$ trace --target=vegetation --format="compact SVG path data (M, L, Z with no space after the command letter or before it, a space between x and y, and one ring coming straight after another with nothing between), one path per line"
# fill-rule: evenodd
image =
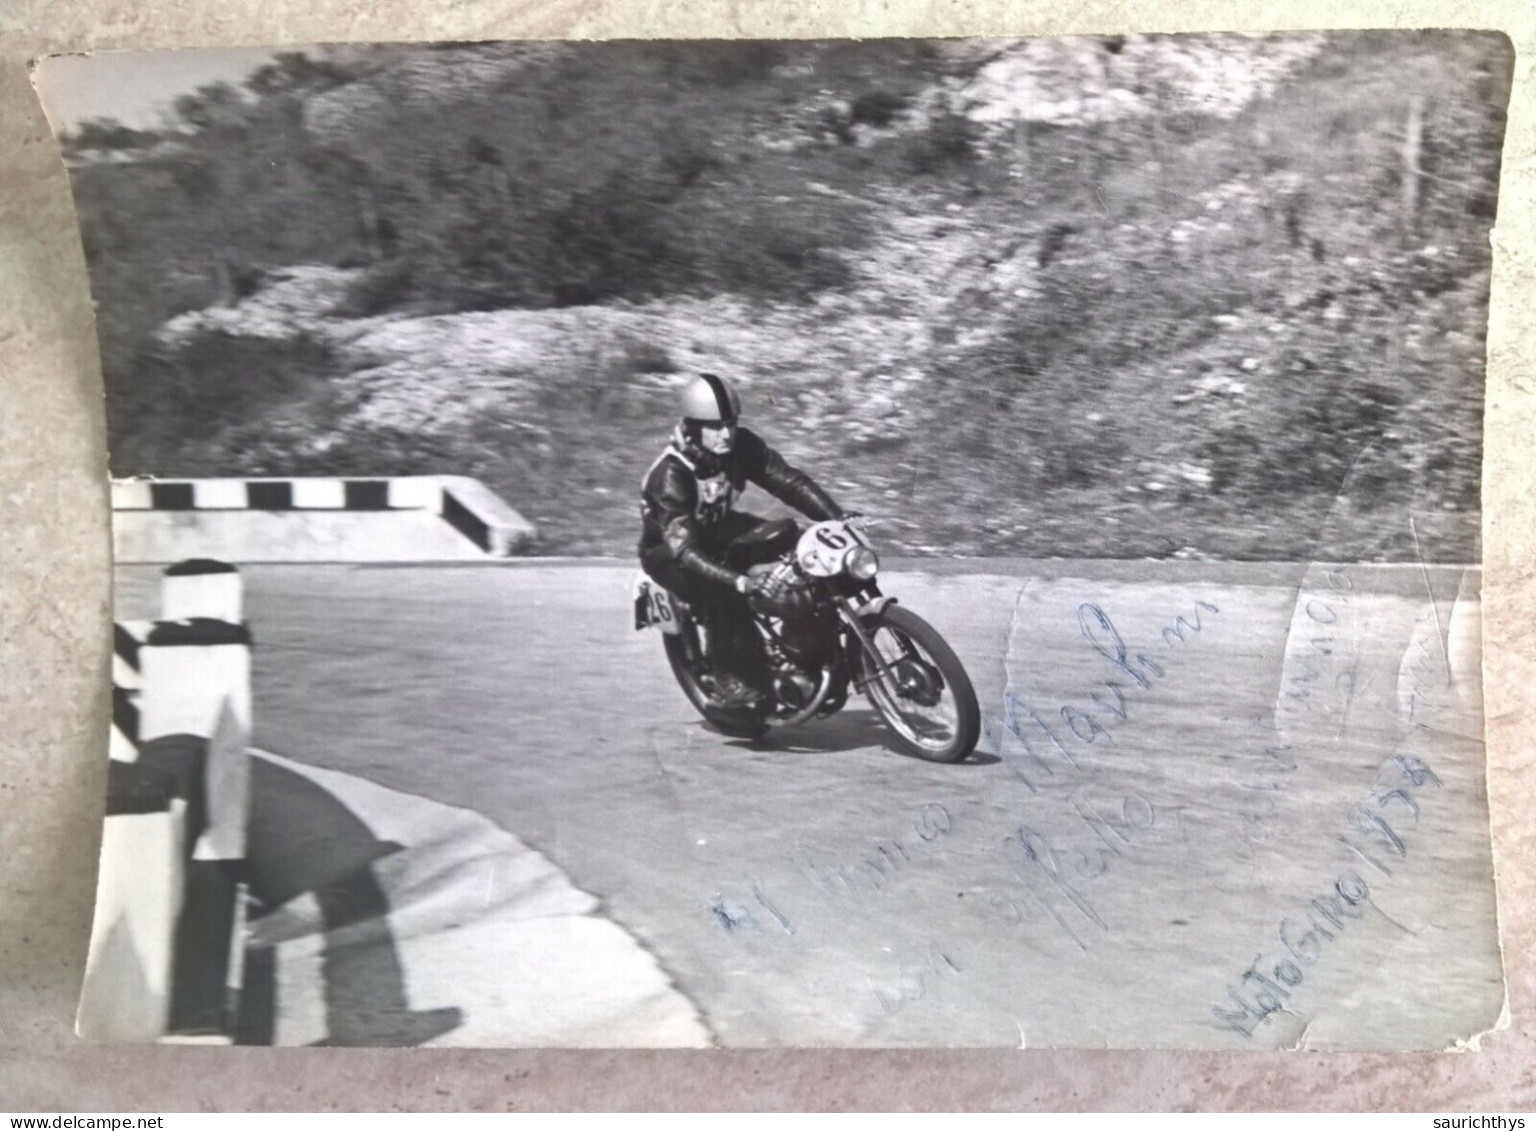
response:
M280 56L238 88L213 85L181 99L161 129L90 122L66 140L99 310L114 470L118 475L467 473L481 477L541 525L544 551L626 553L634 536L635 483L668 430L675 384L705 366L741 377L761 430L858 509L889 518L881 540L909 553L1284 558L1342 555L1384 558L1476 556L1488 251L1512 54L1502 37L1469 33L1365 33L1269 40L1164 38L1004 43L520 44L338 49Z

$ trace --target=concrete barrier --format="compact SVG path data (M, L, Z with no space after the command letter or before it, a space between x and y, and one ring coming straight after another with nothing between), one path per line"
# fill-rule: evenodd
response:
M121 563L159 563L211 558L243 563L308 562L476 561L509 556L527 547L537 535L533 526L502 499L474 479L454 475L386 478L344 478L121 480L113 482L113 527L116 560Z
M185 801L174 797L162 775L140 773L130 782L109 781L109 799L103 834L91 937L77 1018L77 1033L84 1038L105 1041L154 1041L164 1036L168 1025L175 954L175 928L181 913L184 885Z

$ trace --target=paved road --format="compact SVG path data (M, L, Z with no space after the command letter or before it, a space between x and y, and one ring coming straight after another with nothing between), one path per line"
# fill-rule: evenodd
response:
M892 570L885 587L942 630L968 665L989 723L983 748L969 764L939 767L892 753L868 704L858 701L836 719L747 745L705 730L672 682L656 636L631 632L627 563L521 564L504 568L253 567L246 571L248 612L257 636L255 744L284 756L482 813L552 859L653 952L724 1044L1443 1047L1493 1024L1502 1001L1477 710L1475 574L1449 569L976 561L938 571ZM144 615L152 570L120 569L120 616ZM465 996L494 971L466 970Z

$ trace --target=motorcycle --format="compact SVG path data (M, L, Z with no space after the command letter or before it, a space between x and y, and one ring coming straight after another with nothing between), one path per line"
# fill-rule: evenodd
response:
M773 612L753 603L753 621L763 650L770 693L756 708L745 710L723 704L715 688L709 630L688 604L642 573L633 588L636 630L659 629L671 669L686 697L712 727L731 737L757 738L771 730L831 717L844 707L851 691L863 692L903 750L923 759L948 763L963 761L973 750L980 734L980 712L975 692L960 660L935 628L878 589L879 558L855 519L818 522L802 532L792 519L767 523L728 549L728 560L768 556L747 568L777 593L790 594L794 612Z

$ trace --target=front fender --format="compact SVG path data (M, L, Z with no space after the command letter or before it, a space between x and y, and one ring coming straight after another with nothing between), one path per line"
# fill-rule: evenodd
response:
M888 606L897 602L897 598L893 596L878 595L861 604L854 605L853 610L861 618L868 615L880 615Z

